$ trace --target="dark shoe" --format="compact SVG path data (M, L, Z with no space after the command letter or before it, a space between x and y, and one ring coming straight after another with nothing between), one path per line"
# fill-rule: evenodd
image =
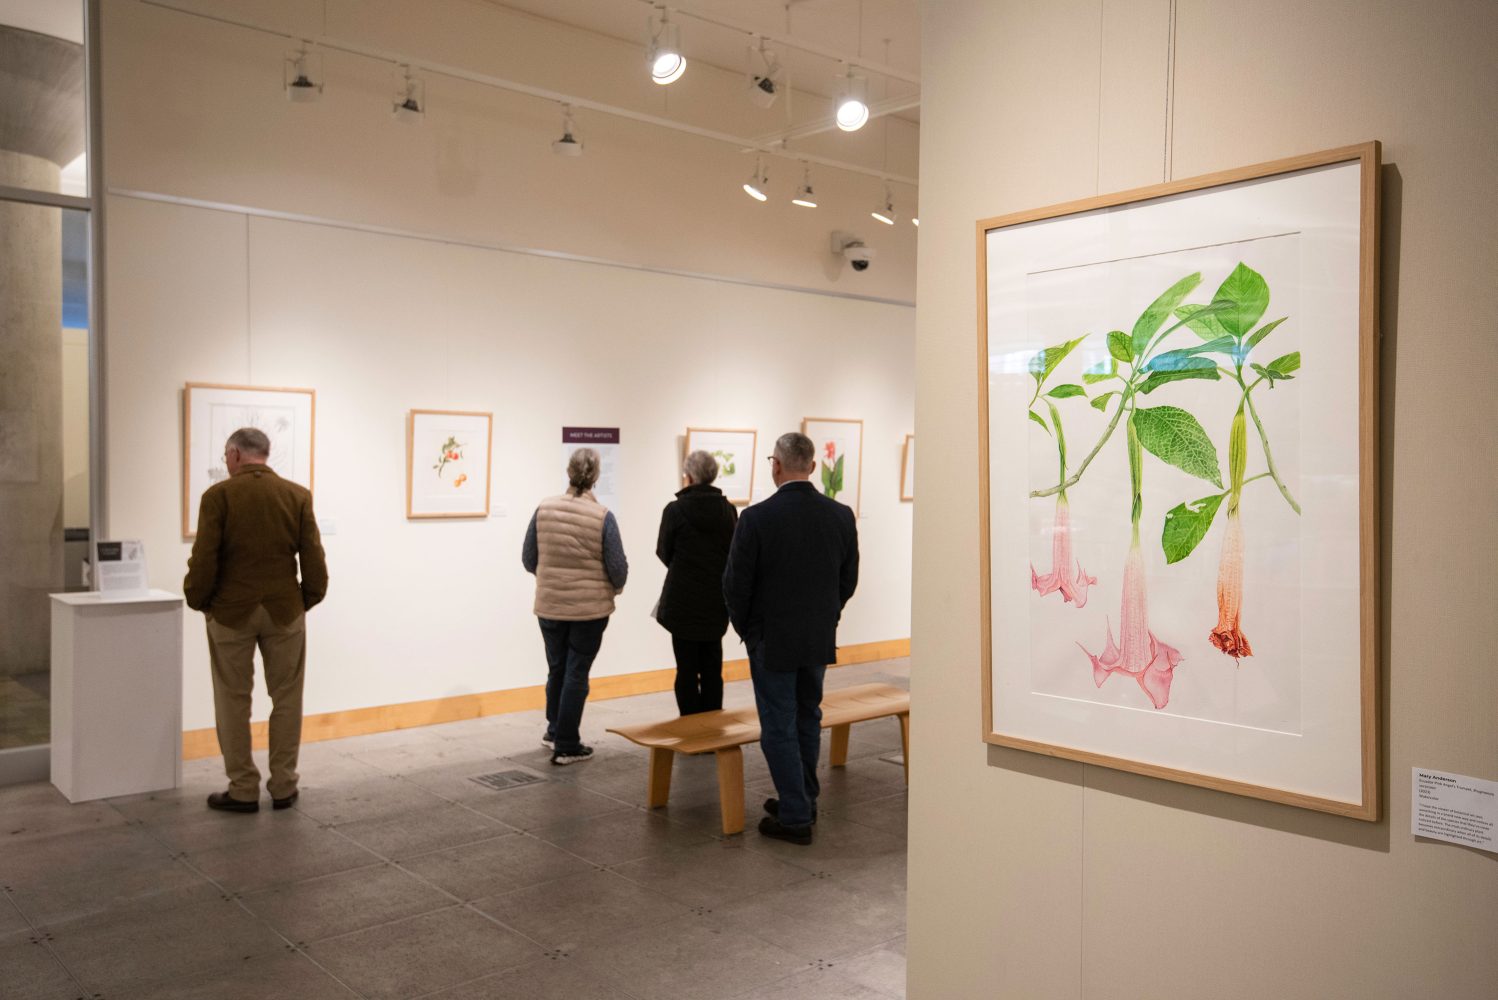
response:
M813 840L812 826L796 827L784 826L775 818L767 816L762 818L758 826L759 833L764 836L804 846L810 845Z
M284 798L272 798L273 809L278 810L288 809L295 805L299 797L299 791L293 791L290 795Z
M226 792L216 792L209 795L207 802L210 809L233 812L248 813L255 813L259 811L259 802L238 800L233 798Z
M555 752L550 760L553 765L564 766L590 760L594 752L593 748L586 746L582 746L575 751Z
M770 798L765 801L763 808L765 812L770 816L779 819L779 804L777 798ZM817 821L817 812L814 808L811 821L812 825L816 825Z

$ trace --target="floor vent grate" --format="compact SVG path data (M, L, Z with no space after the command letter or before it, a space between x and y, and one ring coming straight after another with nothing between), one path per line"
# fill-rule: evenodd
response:
M470 780L495 790L504 790L540 782L546 779L525 771L511 770L472 777Z

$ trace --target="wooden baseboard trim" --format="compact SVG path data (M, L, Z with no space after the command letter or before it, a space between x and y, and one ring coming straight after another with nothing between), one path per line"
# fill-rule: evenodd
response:
M542 708L545 703L544 684L519 688L462 695L430 700L354 709L304 716L302 742L307 743ZM589 700L604 700L672 690L676 672L671 668L591 678ZM910 656L909 638L863 643L839 648L835 667ZM183 733L183 759L188 760L216 756L220 753L215 728L189 730ZM748 659L737 659L724 662L724 679L729 682L749 679ZM252 746L264 750L268 744L268 723L261 721L251 725Z

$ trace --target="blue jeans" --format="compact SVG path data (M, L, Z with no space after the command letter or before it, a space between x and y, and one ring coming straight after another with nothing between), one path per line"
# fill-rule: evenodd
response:
M749 654L752 679L761 727L761 744L779 799L779 820L784 826L803 827L812 823L820 788L817 772L820 743L821 703L826 666L804 666L789 670L773 670L766 667L757 648L750 648Z
M549 671L546 687L547 737L554 740L556 753L563 754L578 751L582 746L579 730L585 704L589 691L589 672L601 645L601 640L609 619L605 618L581 621L563 621L538 618L544 642Z

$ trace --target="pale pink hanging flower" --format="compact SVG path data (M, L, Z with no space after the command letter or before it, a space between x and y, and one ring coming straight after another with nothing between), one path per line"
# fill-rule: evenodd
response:
M1179 650L1160 641L1148 627L1147 597L1142 554L1136 542L1129 552L1125 567L1121 613L1121 647L1116 644L1109 624L1105 650L1096 657L1079 644L1092 662L1095 683L1099 688L1112 673L1122 673L1134 678L1156 709L1164 708L1168 701L1173 671L1182 658Z
M1229 514L1220 563L1217 587L1217 598L1219 606L1219 620L1209 637L1212 644L1222 652L1236 659L1253 655L1249 641L1240 629L1240 621L1243 593L1243 533L1239 513L1235 510Z
M1097 579L1087 575L1081 566L1079 559L1075 561L1075 574L1071 568L1074 562L1069 521L1069 502L1062 496L1057 500L1052 541L1053 557L1053 570L1045 575L1038 575L1031 563L1032 589L1044 596L1059 590L1065 603L1069 602L1079 609L1086 605L1089 586L1096 585Z

